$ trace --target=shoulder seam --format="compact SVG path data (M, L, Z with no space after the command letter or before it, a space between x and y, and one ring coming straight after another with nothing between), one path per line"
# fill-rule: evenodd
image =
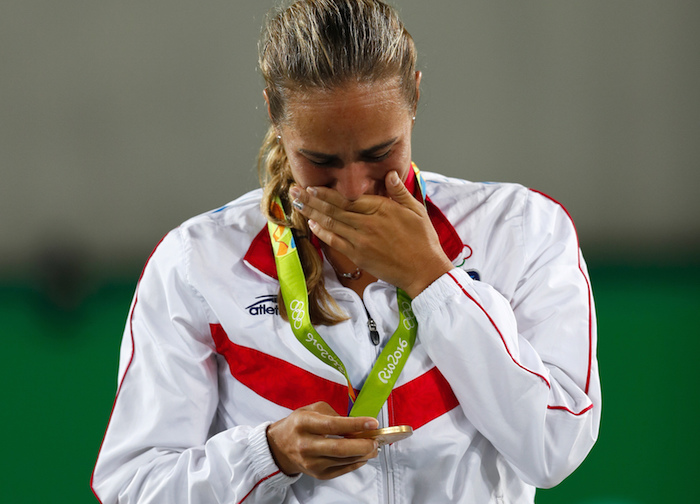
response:
M192 247L191 242L183 231L182 226L178 226L177 230L180 236L181 246L181 259L184 271L184 280L194 296L199 300L204 316L207 329L215 319L204 297L198 289L193 284L191 277L191 264L190 259ZM202 334L206 334L207 332L203 330Z

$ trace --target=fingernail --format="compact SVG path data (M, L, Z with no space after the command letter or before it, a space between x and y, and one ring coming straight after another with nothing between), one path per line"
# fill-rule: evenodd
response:
M297 210L301 210L304 208L304 204L298 199L294 199L292 202L292 206L294 206Z
M294 186L289 190L289 194L292 199L295 199L299 197L301 193L301 191L298 186Z
M312 196L317 196L317 189L314 187L308 187L307 190Z
M378 423L375 419L375 421L369 421L365 422L364 427L365 430L372 430L377 428L378 427Z
M392 171L389 176L389 182L394 186L398 186L400 183L400 179L396 171Z
M317 226L317 224L316 222L312 220L308 220L308 224L310 229L313 230L315 230Z

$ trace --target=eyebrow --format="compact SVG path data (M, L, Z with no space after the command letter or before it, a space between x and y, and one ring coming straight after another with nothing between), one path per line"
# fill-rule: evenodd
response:
M398 140L398 136L392 139L369 148L361 151L360 152L361 155L369 155L386 148L394 144ZM305 149L302 148L297 151L300 153L314 157L323 158L333 158L337 157L337 155L318 152Z

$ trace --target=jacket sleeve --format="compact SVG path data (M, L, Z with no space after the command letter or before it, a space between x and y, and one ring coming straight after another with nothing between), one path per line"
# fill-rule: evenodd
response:
M599 430L601 399L596 359L596 325L590 283L571 218L561 205L535 192L530 192L522 217L523 266L514 293L509 300L487 283L472 280L464 271L452 269L413 300L413 305L419 324L419 337L429 355L451 386L467 418L501 453L526 483L542 488L555 486L578 467L595 443Z
M186 244L177 228L167 235L156 248L144 269L133 300L122 343L119 371L119 385L111 417L92 477L93 490L101 503L241 503L248 497L256 502L274 503L282 501L289 485L297 479L288 477L278 470L269 451L266 435L267 424L252 426L239 426L217 433L212 432L218 405L218 377L217 360L210 332L206 303L187 280Z

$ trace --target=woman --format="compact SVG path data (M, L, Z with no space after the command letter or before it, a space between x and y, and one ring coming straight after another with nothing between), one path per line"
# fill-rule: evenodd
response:
M600 415L600 392L595 353L595 321L590 286L573 225L565 210L553 200L514 184L477 184L419 172L411 162L411 137L421 81L412 40L393 10L378 0L300 0L270 18L259 50L271 125L259 158L265 186L212 213L193 218L167 235L155 249L139 281L122 345L118 396L93 476L93 488L101 502L232 502L440 502L487 503L534 502L535 488L554 486L579 466L596 440ZM385 445L369 430L391 426L410 426L414 435Z

